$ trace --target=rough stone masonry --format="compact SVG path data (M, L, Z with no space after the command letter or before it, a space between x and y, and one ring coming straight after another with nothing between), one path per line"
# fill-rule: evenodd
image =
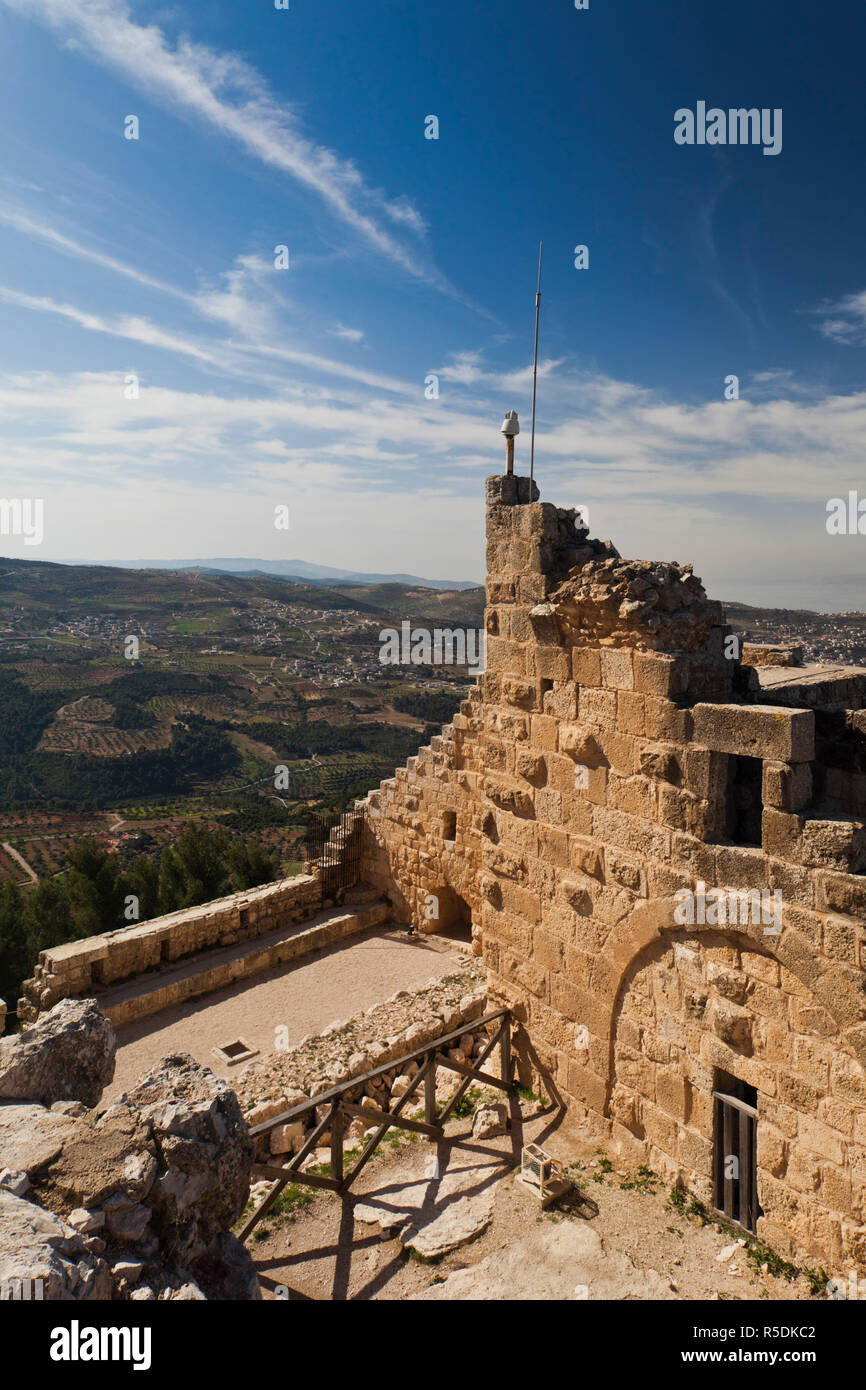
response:
M389 898L398 917L428 931L470 918L474 949L486 964L490 1002L510 1005L541 1065L580 1122L716 1208L738 1192L749 1200L735 1215L778 1250L829 1270L866 1269L866 956L866 829L861 819L866 801L866 674L785 680L784 704L763 696L758 669L732 655L723 613L686 565L624 561L610 543L591 539L572 511L541 502L527 479L500 475L487 479L487 668L451 726L368 798L363 877ZM682 914L687 898L725 899L746 903L764 891L782 906L776 921L748 911ZM733 1188L727 1168L733 1155L744 1166Z

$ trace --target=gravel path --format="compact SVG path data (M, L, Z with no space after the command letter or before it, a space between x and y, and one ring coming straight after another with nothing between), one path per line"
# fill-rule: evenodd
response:
M465 961L465 956L447 943L427 937L407 937L403 930L378 928L336 946L257 977L119 1028L115 1079L102 1095L103 1108L167 1054L183 1050L227 1080L236 1079L243 1066L228 1067L212 1056L211 1048L241 1037L258 1050L257 1063L274 1050L276 1028L288 1030L281 1038L291 1048L305 1036L319 1034L332 1023L346 1021L403 989L414 990L449 973Z

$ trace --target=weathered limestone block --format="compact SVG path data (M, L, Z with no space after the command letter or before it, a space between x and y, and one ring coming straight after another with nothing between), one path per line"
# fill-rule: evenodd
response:
M693 736L691 710L681 707L669 700L648 695L645 699L646 735L651 739L672 742L683 745L688 743Z
M33 1285L41 1283L42 1300L71 1301L107 1300L112 1297L113 1285L107 1263L88 1248L87 1239L53 1213L46 1211L0 1187L0 1283L14 1287L17 1280L26 1285L32 1296Z
M795 710L780 706L750 706L697 704L693 709L694 737L700 743L717 752L768 758L787 763L808 762L815 757L814 714L811 710Z
M767 761L764 765L763 771L762 794L764 803L782 812L793 813L800 811L807 805L812 795L813 783L811 766L807 763L789 764Z
M613 844L630 851L648 860L652 859L664 861L670 857L671 831L662 827L651 825L634 816L600 807L593 811L593 837L604 844Z
M33 1178L41 1203L62 1215L71 1206L90 1210L103 1209L110 1202L129 1208L147 1199L158 1169L157 1153L148 1129L134 1113L111 1107L102 1117L93 1112L75 1118L49 1114L52 1119L65 1118L68 1127L62 1134L62 1147ZM44 1130L48 1115L47 1111L36 1127Z
M601 655L599 650L588 647L575 647L572 652L572 668L574 680L581 686L601 686Z
M38 1176L62 1151L64 1143L76 1129L76 1122L73 1117L53 1112L40 1105L20 1102L0 1105L0 1169L25 1175L28 1180L25 1188L31 1186Z
M658 790L658 817L663 824L701 839L709 839L719 823L718 811L712 804L683 789L663 783Z
M744 642L742 646L741 658L744 664L752 666L779 666L788 667L801 665L804 652L803 645L792 643L766 643Z
M861 872L866 865L866 826L862 822L843 820L814 820L804 820L802 834L802 862L811 867L835 869L851 873Z
M0 1100L29 1100L50 1104L62 1100L78 1100L89 1106L96 1106L104 1088L114 1077L116 1038L112 1026L100 1012L95 1000L68 999L61 1002L22 1033L0 1038Z
M562 895L572 911L586 917L591 916L593 911L593 899L587 888L585 881L568 876L564 876L560 881L560 887Z
M484 795L500 809L515 815L526 818L534 817L534 802L531 794L517 786L510 786L502 780L489 777L484 780Z
M639 770L644 777L653 778L678 785L683 777L676 747L668 744L646 745L639 753Z
M668 699L672 699L685 694L688 682L688 666L684 659L661 653L651 653L635 652L633 661L634 681L634 689L641 693Z
M839 874L823 873L816 876L817 894L816 907L852 916L866 917L866 879Z
M518 854L510 854L499 845L490 845L485 847L484 854L484 866L494 874L520 882L525 882L527 875L526 859Z
M530 647L530 656L527 661L527 673L542 679L561 681L567 681L571 674L571 664L568 652L558 646L542 645ZM539 610L533 608L530 612L530 621L537 621L531 616Z
M834 1097L841 1097L860 1107L866 1107L866 1075L864 1075L863 1065L841 1052L836 1052L830 1063L830 1086Z
M616 727L616 692L592 687L582 687L579 693L578 708L581 722L602 730L613 731Z
M745 1004L747 991L747 979L744 973L733 969L723 964L710 961L707 964L707 981L718 993L731 1002L740 1005Z
M618 691L631 691L634 686L634 659L632 653L629 649L606 648L601 651L601 670L602 686Z
M646 703L643 695L629 691L619 691L617 695L617 729L624 733L640 736L644 735L646 731Z
M270 1150L272 1154L280 1154L296 1152L303 1140L305 1129L303 1122L297 1121L277 1126L270 1134Z
M526 714L517 714L514 710L504 709L492 709L485 712L485 723L491 731L507 739L518 741L526 741L529 737L529 720Z
M794 814L786 814L765 805L762 815L762 845L765 852L780 859L795 863L803 863L803 834L804 822L802 817Z
M168 1057L117 1103L134 1112L149 1126L160 1155L161 1170L149 1197L154 1210L154 1223L164 1237L171 1233L180 1261L201 1255L219 1233L228 1230L243 1211L248 1196L253 1145L235 1093L221 1080L183 1053Z
M475 1141L497 1137L506 1133L508 1116L507 1107L502 1101L477 1107L473 1116L472 1137Z
M738 1051L750 1056L752 1051L752 1021L750 1013L727 1000L716 998L710 1003L709 1018L712 1029L720 1040Z
M621 811L648 821L654 821L656 817L656 787L650 780L641 776L623 776L612 771L608 776L607 795L607 803L612 809Z
M606 864L609 877L622 886L637 894L644 894L646 885L645 871L639 861L611 849L606 858Z
M505 702L525 709L532 709L535 704L535 686L531 681L518 679L510 677L502 677L502 697Z
M545 760L542 754L538 753L531 749L517 751L515 769L518 775L536 786L543 786L547 779L547 770Z
M576 835L571 835L570 842L571 865L575 868L590 876L599 880L603 880L603 863L602 850L592 839Z

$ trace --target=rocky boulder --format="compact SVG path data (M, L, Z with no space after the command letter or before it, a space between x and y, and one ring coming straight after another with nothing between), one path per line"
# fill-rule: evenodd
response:
M91 1247L92 1242L62 1221L58 1216L14 1195L10 1191L0 1188L0 1284L19 1280L32 1297L59 1301L111 1299L113 1287L110 1272L105 1262Z
M90 1107L96 1106L105 1086L113 1080L115 1066L116 1037L111 1024L100 1012L95 1000L67 999L39 1017L33 1025L21 1033L0 1038L0 1101L30 1101L50 1105L57 1101L79 1101Z
M253 1145L236 1096L225 1083L184 1053L167 1058L102 1114L70 1097L97 1098L114 1069L114 1033L89 1002L64 1001L5 1049L5 1079L12 1098L0 1097L0 1279L40 1279L43 1299L259 1299L261 1295L251 1256L229 1231L244 1210L249 1192ZM83 1039L79 1067L71 1059L69 1041L80 1033ZM108 1055L99 1057L95 1042L101 1035ZM87 1080L88 1058L95 1074ZM51 1105L35 1100L40 1092Z
M31 1174L38 1201L62 1214L71 1208L104 1209L136 1206L147 1199L159 1167L158 1154L148 1127L135 1112L112 1107L102 1117L91 1111L78 1118L63 1117L50 1110L31 1120L34 1134L45 1135L46 1140L62 1140L57 1153L36 1175ZM2 1123L7 1106L0 1109L0 1153L6 1153L2 1141ZM57 1126L60 1120L67 1126L63 1131Z
M472 1138L476 1140L490 1139L505 1134L507 1130L508 1112L506 1105L501 1102L481 1104L475 1110L472 1129Z
M196 1259L238 1220L247 1202L254 1148L236 1096L226 1083L184 1053L167 1057L104 1116L103 1124L117 1111L134 1111L148 1130L159 1157L159 1171L147 1199L154 1212L153 1226L163 1241L170 1241L181 1264Z

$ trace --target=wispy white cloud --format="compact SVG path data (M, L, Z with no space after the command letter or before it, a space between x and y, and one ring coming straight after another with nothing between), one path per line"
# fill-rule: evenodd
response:
M531 361L519 368L505 372L493 370L482 365L482 354L477 350L468 350L451 355L451 359L436 369L440 379L462 386L484 385L497 390L523 392L531 388L533 365ZM538 363L537 372L539 380L551 379L563 364L564 359L543 359Z
M223 273L218 283L189 290L151 276L131 264L56 229L44 216L0 203L0 222L27 236L42 241L66 254L129 279L180 302L199 315L242 335L240 341L227 344L238 352L268 356L355 381L378 389L406 394L415 390L397 379L286 345L285 323L280 321L279 310L288 311L287 296L279 288L285 277L261 256L240 255L233 266ZM82 328L128 338L150 346L158 346L225 370L228 374L251 375L251 368L240 366L236 355L158 328L148 320L127 315L111 320L70 304L0 286L0 299L43 313L54 313L78 323ZM329 334L354 343L365 341L364 331L339 324Z
M847 295L836 301L824 301L814 312L818 319L817 329L825 337L842 345L863 345L866 341L866 290Z
M435 478L460 495L473 488L482 470L499 471L503 458L496 404L457 394L450 400L429 401L412 385L413 399L390 399L343 385L296 381L267 393L235 394L184 391L153 384L132 404L123 398L121 377L113 373L16 374L0 380L0 406L7 421L29 421L29 437L10 441L35 467L52 442L96 452L107 466L114 448L140 454L147 471L173 465L171 458L150 448L156 430L186 452L194 452L230 474L247 477L251 454L236 457L237 430L244 431L251 451L274 455L298 449L309 462L341 460L347 477L355 475L355 460L379 461L376 484L387 484L390 469L413 461L422 464L401 486L421 488ZM535 460L549 492L578 473L586 486L621 502L631 496L637 478L642 504L715 508L723 498L771 505L813 503L855 483L866 443L866 393L818 398L704 403L701 407L660 399L639 386L621 382L617 392L608 378L571 373L571 408L557 407L554 420L538 430ZM518 468L527 445L522 435L518 443Z
M38 240L75 258L83 260L135 281L141 285L181 300L188 300L189 296L183 291L159 278L148 275L136 267L61 232L41 215L23 210L10 204L0 204L0 222L30 238Z
M286 500L302 529L294 553L370 570L387 553L389 568L470 577L483 574L481 479L503 467L498 390L480 396L477 382L453 388L439 400L377 395L348 383L299 380L237 394L186 391L145 383L138 401L126 401L117 373L21 373L0 379L0 411L8 426L3 461L25 495L47 496L51 502L46 554L112 558L124 536L127 553L241 553L276 558L271 509ZM697 406L661 398L644 387L592 374L561 370L551 376L536 442L536 473L546 497L561 504L588 504L593 532L610 536L624 554L695 561L716 596L830 607L862 605L862 562L857 538L833 542L824 527L826 500L859 485L866 442L866 393L713 402ZM526 468L527 440L518 439L518 472Z
M258 341L229 339L216 344L163 328L149 318L138 315L107 317L49 297L30 295L0 284L0 301L39 313L56 315L88 331L101 333L176 354L212 368L228 376L262 381L262 367L254 365L254 358L290 363L329 376L339 377L378 390L412 397L419 393L419 387L382 373L339 362L320 354ZM266 313L264 308L253 305L239 291L239 276L230 273L228 289L185 296L188 302L202 313L251 333L264 324Z
M46 24L91 58L123 76L150 100L163 101L235 142L267 167L282 171L321 199L333 215L377 252L415 277L451 294L457 294L438 270L387 228L388 221L416 234L424 230L424 220L406 195L389 198L370 186L354 162L319 144L303 132L298 114L273 96L262 76L249 64L234 54L222 53L182 37L174 45L160 26L136 24L126 0L0 0L9 8Z
M365 333L359 329L346 326L342 324L338 324L336 328L329 330L330 335L340 338L353 343L362 343L365 339Z
M69 321L86 330L126 339L148 347L169 351L233 374L239 370L231 361L227 354L170 330L163 329L147 318L135 315L122 315L110 318L84 310L72 304L57 301L47 296L34 296L0 285L0 301L40 313L51 314Z

